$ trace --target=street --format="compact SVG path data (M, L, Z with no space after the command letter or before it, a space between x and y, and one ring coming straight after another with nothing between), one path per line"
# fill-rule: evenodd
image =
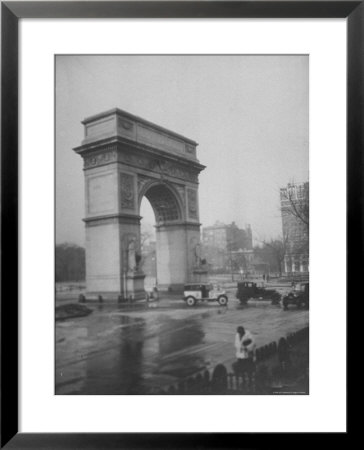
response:
M145 394L169 385L205 369L212 370L217 364L222 363L230 370L235 358L234 338L237 326L242 325L254 335L258 347L279 339L308 325L309 311L293 308L285 312L280 306L273 306L267 301L250 301L247 306L240 305L238 301L230 295L228 307L221 307L216 303L202 303L192 308L187 307L183 301L176 299L165 299L145 305L87 304L94 311L89 316L56 322L56 394L89 394L93 395L114 394Z

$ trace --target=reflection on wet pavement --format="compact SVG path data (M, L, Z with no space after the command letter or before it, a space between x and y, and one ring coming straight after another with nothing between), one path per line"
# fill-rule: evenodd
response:
M56 394L89 394L93 395L118 394L145 394L156 388L170 384L204 369L211 369L219 363L226 364L229 368L234 360L234 348L233 344L236 327L242 324L255 335L258 346L276 340L290 332L300 329L308 323L308 312L299 310L283 311L280 307L265 305L241 307L238 303L226 307L214 306L205 306L189 309L183 303L174 308L161 307L151 308L123 308L116 305L95 305L93 313L89 316L56 323Z

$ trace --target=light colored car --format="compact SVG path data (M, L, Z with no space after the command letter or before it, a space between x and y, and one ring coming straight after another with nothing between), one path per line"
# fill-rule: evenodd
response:
M217 301L221 305L225 306L228 302L228 297L225 290L223 290L210 284L202 283L192 283L184 286L184 294L183 298L186 302L188 306L193 306L199 301Z

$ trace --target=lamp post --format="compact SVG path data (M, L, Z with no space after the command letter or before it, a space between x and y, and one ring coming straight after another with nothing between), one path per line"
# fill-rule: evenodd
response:
M230 257L230 265L231 277L232 281L234 281L233 264L232 247L232 241L230 240L226 242L228 243L227 244Z

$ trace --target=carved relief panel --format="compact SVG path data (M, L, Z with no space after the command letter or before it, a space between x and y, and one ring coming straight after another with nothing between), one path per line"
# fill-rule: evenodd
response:
M197 191L194 189L188 188L187 191L187 203L188 207L187 209L188 213L188 217L189 219L198 220L198 206Z
M141 192L146 184L151 181L151 178L143 175L138 174L137 184L138 188L138 196L142 195L141 194Z
M122 209L133 210L134 212L136 205L136 197L135 180L135 176L124 172L120 172L119 177L120 175L120 204Z
M87 156L84 159L84 168L87 169L100 166L106 164L117 161L117 154L116 149L115 149L111 146L110 145L110 150L100 153Z

